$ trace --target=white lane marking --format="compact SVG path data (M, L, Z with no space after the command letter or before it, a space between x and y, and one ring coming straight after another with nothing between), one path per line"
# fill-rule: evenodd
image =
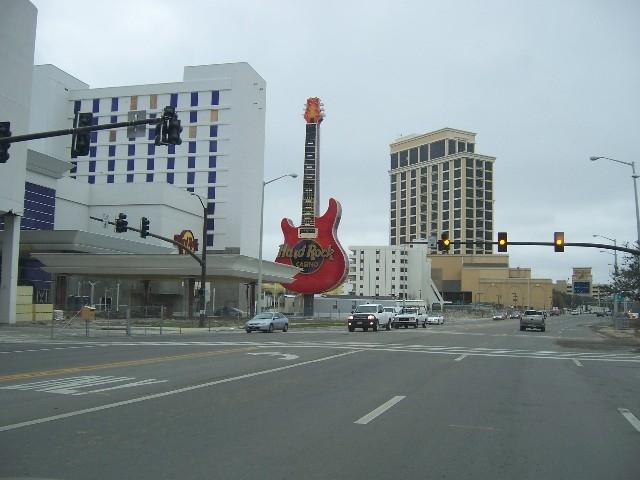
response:
M622 408L618 408L618 410L627 420L639 433L640 431L640 420L637 419L634 414L627 409Z
M298 355L282 353L278 352L259 352L257 353L248 353L248 355L265 355L279 357L280 360L294 360L300 357Z
M5 390L23 390L21 391L31 390L48 393L73 395L82 392L78 389L89 387L132 380L136 379L132 377L96 376L77 376L60 379L33 382L2 387L0 389Z
M572 359L576 366L582 367L583 365L578 359L574 358Z
M468 354L464 354L460 355L457 359L456 357L455 361L460 361L464 359L467 355Z
M389 400L372 411L354 422L356 424L360 424L365 425L367 424L380 415L405 398L407 396L395 396Z
M213 386L282 371L289 369L321 362L350 355L359 352L359 350L352 350L343 353L283 366L219 380L154 394L147 395L132 399L103 405L99 406L36 419L9 425L0 426L0 432L9 431L31 426L63 419L110 409L137 403L196 390Z
M147 379L136 382L129 383L121 385L99 389L91 390L92 391L74 393L73 395L83 395L97 393L119 389L139 386L143 386L160 383L164 383L169 380L163 380Z

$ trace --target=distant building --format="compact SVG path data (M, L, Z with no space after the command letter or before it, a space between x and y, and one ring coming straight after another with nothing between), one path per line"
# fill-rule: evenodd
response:
M573 267L572 284L572 294L576 295L587 296L592 296L593 294L592 283L593 285L592 268L590 267Z
M496 158L476 153L476 133L449 128L432 132L402 137L390 144L390 245L406 244L417 239L426 239L438 237L444 232L453 240L479 240L493 241L494 200L493 165ZM451 254L492 254L492 246L463 244L451 248ZM431 253L438 253L433 247Z
M349 267L349 273L348 280L352 286L351 294L356 296L371 297L386 297L400 299L421 299L431 304L441 302L442 298L431 278L431 262L427 255L429 248L425 245L401 246L350 246Z
M553 284L551 279L532 278L530 268L509 268L509 256L501 253L490 255L433 255L429 257L432 265L432 277L435 284L442 293L444 300L457 304L483 303L493 304L497 306L512 306L520 308L529 307L548 310L552 306L552 294Z

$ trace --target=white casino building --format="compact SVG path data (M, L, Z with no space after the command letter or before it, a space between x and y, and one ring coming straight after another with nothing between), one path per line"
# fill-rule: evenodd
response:
M135 232L119 234L89 216L114 220L119 212L127 213L129 224L137 227L141 217L150 218L150 231L168 238L190 229L208 252L209 299L217 290L216 306L233 306L250 311L253 285L257 276L260 198L263 176L266 83L248 63L239 63L185 67L182 82L93 89L53 65L32 65L37 11L28 0L8 0L0 26L4 38L0 45L0 71L13 73L0 77L0 121L11 121L12 135L71 128L75 112L92 112L95 125L127 121L131 112L146 111L146 119L160 116L165 106L174 106L183 126L180 146L154 146L154 126L146 126L141 137L130 136L126 128L92 132L89 156L71 159L71 135L11 144L9 162L0 165L0 239L2 243L0 293L0 323L13 323L19 317L15 310L16 285L32 285L40 301L64 306L72 296L86 297L86 281L101 282L92 301L111 290L115 282L128 281L130 292L118 290L123 302L159 302L180 310L192 294L193 280L199 277L200 267L191 257L178 255L174 246L152 238L143 239ZM298 270L266 261L263 267L265 281L289 281ZM206 239L201 238L206 208Z
M442 305L444 301L439 291L431 278L431 261L428 256L430 249L427 245L416 244L399 246L350 246L348 283L351 295L371 298L380 297L387 297L401 299L423 300L429 305L438 304Z

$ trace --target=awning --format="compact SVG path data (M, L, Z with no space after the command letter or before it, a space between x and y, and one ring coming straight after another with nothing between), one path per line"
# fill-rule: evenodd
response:
M30 256L42 262L44 271L55 274L81 275L95 278L106 277L165 280L185 278L200 278L201 268L198 262L188 255L168 254L93 254L71 253L34 253ZM207 253L207 281L223 280L252 282L258 279L259 259L237 254L221 254ZM298 268L278 263L262 260L263 282L291 283L295 275L299 272Z

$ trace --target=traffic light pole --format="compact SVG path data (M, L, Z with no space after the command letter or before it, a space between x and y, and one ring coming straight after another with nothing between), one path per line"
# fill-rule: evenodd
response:
M640 250L615 245L583 242L565 242L562 246L569 247L580 247L604 249L609 250L625 252L636 256L640 256ZM472 245L499 245L499 242L489 241L467 240L469 241L454 240L450 240L450 243L455 246ZM555 242L522 242L512 241L508 240L507 246L548 246L555 247ZM432 244L428 241L419 241L415 240L409 243L416 244Z
M194 251L185 245L173 239L159 235L148 232L147 235L149 237L153 237L172 244L184 250L193 258L200 264L200 266L206 269L206 264L201 258L196 255ZM135 227L127 226L127 230L132 230L132 231L140 233L141 230ZM104 223L104 219L96 217L91 216L88 218ZM115 226L117 223L110 221L105 222L109 224Z
M163 121L163 117L161 115L160 117L148 119L114 123L99 125L94 125L60 130L50 131L7 137L0 137L0 144L7 143L14 143L32 140L82 133L126 127L130 127L140 125L157 125Z

